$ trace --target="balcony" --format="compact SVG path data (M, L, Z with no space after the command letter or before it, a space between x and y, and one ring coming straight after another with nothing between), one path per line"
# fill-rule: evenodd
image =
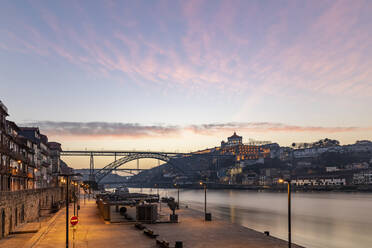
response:
M26 162L29 167L34 167L35 169L36 166L33 160L27 159Z
M2 143L0 143L0 152L7 154L11 153L10 152L10 150L8 146Z
M9 153L10 157L11 157L15 160L18 161L24 161L27 159L18 151L12 150L11 149Z
M5 124L1 121L0 122L0 129L4 131L6 130L6 128Z
M10 174L14 176L17 176L18 174L18 169L16 168L9 168Z
M42 166L47 167L49 167L51 165L50 161L46 160L48 161L43 160L45 161L42 161Z
M24 171L22 171L17 168L9 168L9 173L13 176L22 177L26 177L29 175L27 175L28 173Z
M9 171L7 167L7 166L0 165L0 173L3 174L7 174Z
M45 149L41 149L41 153L47 156L49 156L49 151Z

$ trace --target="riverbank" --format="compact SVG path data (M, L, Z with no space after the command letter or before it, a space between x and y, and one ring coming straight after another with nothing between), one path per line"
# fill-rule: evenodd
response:
M299 186L293 185L292 188L293 191L302 192L365 192L372 193L372 185L333 185L311 186L310 185L304 186ZM274 185L268 186L250 185L232 184L224 184L208 183L208 189L219 190L217 189L226 190L244 190L257 191L280 192L287 190L287 186L283 184ZM146 184L134 184L129 186L132 188L153 188L170 189L175 188L174 184L155 184L148 183ZM201 189L200 185L195 183L196 184L187 184L183 185L181 184L177 186L181 189Z

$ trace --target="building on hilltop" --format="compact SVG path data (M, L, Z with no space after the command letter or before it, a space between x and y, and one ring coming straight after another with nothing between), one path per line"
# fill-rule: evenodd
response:
M235 131L233 134L233 135L227 138L228 141L227 142L223 141L221 143L221 148L228 146L242 145L243 144L242 140L242 136L237 135Z
M270 156L270 149L269 147L259 146L260 145L243 144L243 141L242 136L237 135L235 131L232 136L228 137L228 141L227 142L223 141L221 143L221 148L219 149L219 153L224 155L233 155L236 157L236 161L253 160L257 160L262 158L266 158Z

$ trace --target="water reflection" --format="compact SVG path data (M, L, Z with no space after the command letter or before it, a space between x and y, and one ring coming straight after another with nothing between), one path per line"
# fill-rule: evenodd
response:
M294 242L309 248L344 248L359 247L364 248L371 247L372 241L372 213L371 209L372 203L372 194L352 193L294 193L292 203L292 225L293 231L292 238ZM263 232L269 230L271 235L284 239L287 239L287 197L286 193L274 193L233 190L208 190L208 208L212 213L214 217L222 218L234 223ZM186 203L192 208L203 211L204 198L204 194L203 190L180 190L180 203ZM160 190L161 196L171 196L176 197L177 189ZM150 192L150 189L144 189L143 192Z

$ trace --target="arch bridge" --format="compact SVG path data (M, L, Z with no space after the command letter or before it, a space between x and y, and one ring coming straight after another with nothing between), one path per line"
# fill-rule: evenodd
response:
M175 161L175 158L179 158L189 156L192 154L188 153L166 152L135 151L62 151L60 156L90 156L90 166L89 181L94 181L98 183L106 176L119 167L131 161L137 160L145 158L156 159L159 161L163 161L169 164L179 173L183 173L182 168L181 170ZM107 165L101 169L95 171L94 166L94 156L114 156L115 160ZM141 171L138 166L138 161L137 163L137 169L120 169L130 173L133 171ZM117 157L121 157L118 160Z

